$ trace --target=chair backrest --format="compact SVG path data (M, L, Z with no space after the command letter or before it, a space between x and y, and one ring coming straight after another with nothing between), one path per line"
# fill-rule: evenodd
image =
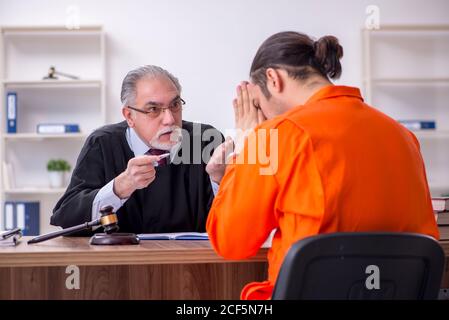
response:
M288 252L281 267L271 299L409 299L437 299L445 261L445 255L439 243L431 237L419 234L407 233L360 233L341 233L325 234L309 237L294 243Z

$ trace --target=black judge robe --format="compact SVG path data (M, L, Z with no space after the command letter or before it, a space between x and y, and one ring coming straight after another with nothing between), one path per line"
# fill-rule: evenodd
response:
M181 156L184 161L179 164L171 163L166 166L156 168L156 178L148 187L136 190L117 212L120 232L147 233L176 232L185 232L189 231L204 232L208 212L212 203L213 195L210 179L205 170L205 164L201 156L203 152L210 154L223 140L223 136L212 126L184 121L181 127L190 133L187 137L184 133L181 147L177 156L173 162L179 161ZM127 143L126 136L127 123L124 121L119 123L105 126L92 133L87 139L81 151L74 169L70 183L65 193L55 206L50 224L66 228L92 220L92 205L95 197L99 190L126 169L128 161L135 156ZM212 130L220 139L209 138L204 142L203 132L207 129ZM187 151L190 146L190 162L196 159L196 164L189 164ZM85 232L76 235L87 235Z

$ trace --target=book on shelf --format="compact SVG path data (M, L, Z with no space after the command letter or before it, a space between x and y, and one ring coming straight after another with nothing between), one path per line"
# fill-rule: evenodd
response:
M400 123L408 129L411 130L432 130L436 129L436 122L434 121L420 120L398 120L399 122Z
M72 133L79 133L80 129L78 124L71 124L51 123L48 123L44 124L38 124L37 127L37 133L42 134L53 134Z
M16 133L17 131L17 93L15 92L8 92L7 95L6 102L7 102L6 106L7 128L7 133Z
M202 233L196 232L181 232L177 233L155 233L139 234L137 235L140 240L209 240L208 235L206 232Z
M30 236L39 235L40 231L40 203L31 201L5 201L4 206L4 224L3 228L6 230L11 230L15 228L20 228L24 236Z
M11 230L0 230L0 247L5 246L13 246L17 245L19 241L22 236L22 230L19 228L15 228Z

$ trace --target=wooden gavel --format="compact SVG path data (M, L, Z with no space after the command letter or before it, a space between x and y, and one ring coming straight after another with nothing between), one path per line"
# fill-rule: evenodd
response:
M38 236L32 239L27 242L29 244L37 243L61 236L71 234L78 231L85 230L89 229L95 226L101 225L103 228L105 233L109 235L119 230L118 221L117 215L113 211L113 206L105 206L100 210L101 218L75 226L61 230L46 234Z
M59 79L54 75L60 75L74 80L78 80L79 78L79 77L65 73L64 73L57 71L55 67L53 66L52 66L49 68L48 75L42 79Z

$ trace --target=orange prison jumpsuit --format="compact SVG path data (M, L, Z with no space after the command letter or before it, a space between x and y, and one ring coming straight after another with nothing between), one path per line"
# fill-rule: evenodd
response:
M317 234L336 232L372 231L415 232L430 235L438 240L439 234L432 208L425 170L418 141L411 132L391 118L364 103L358 88L330 85L321 89L304 104L259 125L252 134L254 139L259 131L265 129L277 129L278 161L248 161L250 156L247 152L249 137L241 154L235 159L237 163L228 165L208 216L207 229L213 248L226 259L243 259L255 255L272 230L277 227L268 256L268 281L247 284L241 294L241 299L267 299L271 297L272 290L283 259L292 243L305 237ZM275 142L272 134L257 139L258 150ZM271 174L261 174L261 169L271 170ZM271 148L270 155L274 159L275 150ZM243 159L249 163L237 164Z

